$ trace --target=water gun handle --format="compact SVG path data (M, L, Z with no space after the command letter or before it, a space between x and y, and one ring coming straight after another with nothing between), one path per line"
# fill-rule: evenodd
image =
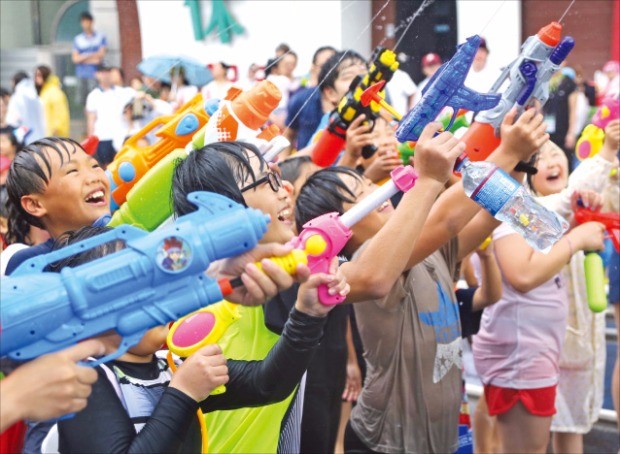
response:
M317 165L321 167L328 167L334 164L341 150L343 150L346 145L346 130L340 131L338 127L334 125L330 125L322 132L320 137L313 149L311 156L312 161Z
M607 301L605 292L604 273L604 268L602 258L597 252L590 251L585 254L584 266L586 282L586 290L588 305L591 310L596 313L602 312L607 306Z
M491 153L498 147L501 141L499 137L496 136L493 125L489 123L482 123L477 121L472 123L468 130L461 139L466 145L466 150L465 152L471 161L485 161Z

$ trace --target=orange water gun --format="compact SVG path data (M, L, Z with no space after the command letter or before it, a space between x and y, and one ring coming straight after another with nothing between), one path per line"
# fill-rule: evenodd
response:
M111 193L111 210L115 211L125 202L127 193L147 172L164 157L175 149L185 147L191 140L195 132L207 123L210 117L207 109L209 104L204 102L201 93L197 95L180 108L176 114L168 116L162 116L154 119L137 133L128 139L113 161L108 166L106 172L110 181ZM154 144L143 147L138 146L138 141L157 129L155 135L160 138Z

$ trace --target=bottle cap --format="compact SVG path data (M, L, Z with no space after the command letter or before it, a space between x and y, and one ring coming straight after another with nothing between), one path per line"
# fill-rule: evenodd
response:
M282 97L280 90L271 82L266 80L257 84L249 90L236 97L232 102L231 108L239 119L249 128L255 130L264 124L273 110L278 106Z
M554 21L549 24L541 28L537 34L537 35L541 41L549 46L556 47L560 41L561 37L562 27L560 23Z

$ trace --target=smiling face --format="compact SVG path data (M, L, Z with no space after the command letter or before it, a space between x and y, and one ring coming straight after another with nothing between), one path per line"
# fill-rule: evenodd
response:
M559 193L566 187L568 179L568 161L564 152L556 145L552 142L548 141L542 147L536 163L539 172L531 178L532 185L535 192L542 196Z
M76 148L74 152L66 155L62 159L56 151L51 149L46 150L47 157L51 167L51 174L47 185L42 193L25 195L21 199L22 207L29 213L41 219L46 229L52 237L56 237L68 230L75 230L93 223L103 215L109 214L109 180L95 159L87 154L80 148ZM68 144L69 151L73 148L73 144ZM45 164L41 161L41 167L45 169Z
M272 242L285 243L292 239L294 235L293 229L294 225L293 218L292 202L285 189L281 186L276 192L272 189L268 181L266 181L256 187L243 192L243 196L246 203L249 207L255 208L270 216L271 221L268 225L268 229L266 233L262 238L261 243L267 243ZM260 162L259 158L255 156L250 156L250 162L258 180L267 174L266 170L260 171ZM244 183L239 185L240 189L254 183L249 176ZM279 173L279 168L275 165L271 165L272 170Z

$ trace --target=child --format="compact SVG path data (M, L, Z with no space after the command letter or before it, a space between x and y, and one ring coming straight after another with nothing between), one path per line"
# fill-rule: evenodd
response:
M272 218L267 231L261 242L275 242L283 244L291 240L294 234L293 229L291 202L287 192L283 188L278 167L274 165L268 166L257 149L251 145L235 142L210 144L192 153L176 167L173 183L173 202L176 215L183 215L196 209L186 201L186 194L196 190L205 190L222 194L243 205L259 209ZM299 425L304 394L303 382L297 391L278 404L225 412L217 412L207 415L212 450L218 452L300 452ZM297 288L281 292L263 307L241 308L242 316L238 321L231 325L219 342L227 356L248 360L262 360L278 339L288 313L296 298ZM346 325L346 308L339 306L330 313L325 342L330 345L333 339L327 333L333 331L334 326Z
M597 223L587 223L573 229L546 254L536 252L518 235L504 224L493 233L496 254L502 273L504 293L501 301L484 312L481 328L474 341L473 348L476 367L485 386L485 396L490 416L497 415L497 428L503 452L546 452L552 415L556 412L554 406L559 373L560 352L565 333L567 314L567 287L561 272L565 264L580 250L602 250L604 227ZM533 178L548 189L561 190L568 174L568 164L561 150L544 148L539 159L539 173ZM561 158L563 164L552 169L547 163Z
M556 402L558 412L554 415L551 427L555 452L583 452L583 434L588 433L597 419L603 402L605 358L605 313L595 314L589 309L586 296L582 253L577 253L572 258L565 272L568 283L568 328L565 334L559 365L560 371ZM588 189L602 195L610 184L610 172L618 167L617 153L620 136L620 121L616 120L607 126L604 146L596 156L583 162L569 177L567 161L561 149L550 141L541 150L537 159L538 173L530 179L530 186L537 195L544 196L543 201L548 207L562 211L562 215L569 219L572 213L564 211L573 195L580 192L584 203L594 210L593 198L585 198Z
M230 409L276 402L286 397L296 385L303 374L321 338L326 315L331 308L319 303L316 290L319 285L326 284L336 291L346 295L348 289L345 281L335 275L337 262L333 261L329 274L320 273L312 276L302 285L294 308L279 340L264 361L254 362L226 360L216 344L203 347L181 364L176 373L172 375L165 361L156 353L165 341L168 330L166 326L151 329L140 342L117 360L97 368L98 376L86 408L73 418L58 423L59 444L60 452L174 452L181 451L201 452L200 433L195 417L198 407L207 412L219 409ZM85 263L119 246L113 245L76 255L55 265L56 270ZM56 244L61 247L91 237L106 229L88 227L60 238ZM118 339L113 335L100 338L109 353L118 347ZM225 383L227 388L224 394L209 396L212 390ZM301 267L298 273L304 278L308 277L309 269Z
M457 431L462 392L460 364L460 332L458 309L452 290L456 263L479 245L498 223L466 197L459 183L442 195L426 221L427 214L452 172L454 160L464 147L448 132L431 138L441 128L437 122L426 127L416 147L415 166L420 176L414 188L405 195L394 212L388 202L352 226L353 235L343 250L352 260L341 266L351 285L350 302L364 302L355 306L356 318L364 346L368 372L362 392L345 433L345 452L455 452L458 446ZM373 191L376 186L346 168L330 168L316 173L307 181L298 198L296 220L299 225L318 215L334 211L344 213ZM502 127L502 145L490 158L505 169L513 169L519 159L528 158L547 136L539 128L543 117L528 110L513 126L514 114L507 116Z
M87 154L77 142L67 138L50 137L32 143L24 148L13 160L7 179L6 185L9 197L9 208L12 214L9 220L9 237L16 237L24 224L40 228L48 232L51 237L48 241L16 253L8 263L6 272L9 274L27 259L50 251L53 244L53 239L66 231L93 224L99 218L109 213L109 180L95 159Z

